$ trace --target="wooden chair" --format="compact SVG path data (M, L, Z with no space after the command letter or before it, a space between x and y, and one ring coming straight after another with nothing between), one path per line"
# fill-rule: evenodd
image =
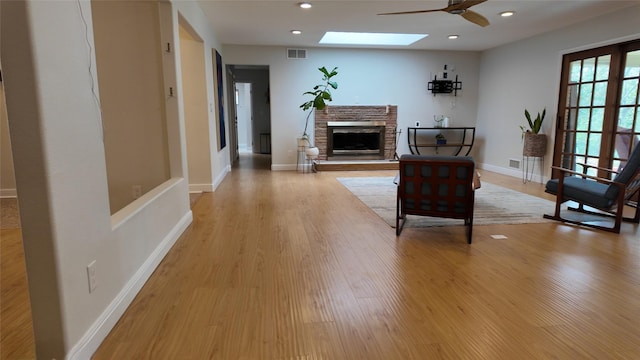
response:
M640 146L636 146L621 172L608 169L604 169L584 164L584 173L558 167L551 167L561 172L560 178L549 180L546 185L546 192L556 195L556 205L554 215L543 215L547 218L573 224L619 233L622 221L640 223L640 208L635 203L635 216L631 218L624 217L623 213L625 206L640 189ZM583 221L572 220L561 216L561 204L570 200L577 202L579 207L568 209L576 211L615 218L614 227L609 227ZM607 172L617 174L612 180L585 174L588 168L594 168ZM600 210L600 212L586 210L585 206Z
M414 215L461 219L467 227L467 243L471 244L475 193L474 186L475 163L472 157L439 156L402 155L399 162L399 173L397 181L397 197L396 234L400 235L407 215Z

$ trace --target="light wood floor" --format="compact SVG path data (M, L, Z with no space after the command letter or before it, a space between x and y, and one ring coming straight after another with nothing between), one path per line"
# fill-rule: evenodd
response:
M391 176L395 171L327 172L312 174L268 171L267 157L243 158L215 192L201 196L193 207L194 222L175 245L93 357L99 359L640 359L640 231L636 225L624 224L620 235L556 224L495 225L475 226L473 244L466 245L464 226L420 229L405 228L400 236L334 178L345 176ZM483 171L482 180L544 197L543 186ZM490 237L497 234L508 236L500 241Z
M0 360L35 359L35 347L32 326L31 312L22 240L21 229L0 229Z

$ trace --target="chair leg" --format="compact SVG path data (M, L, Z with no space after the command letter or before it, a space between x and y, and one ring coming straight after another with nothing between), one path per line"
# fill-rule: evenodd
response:
M563 202L559 190L556 200L556 209L554 215L543 214L544 218L562 222L601 230L616 233L620 233L621 223L623 219L622 214L624 209L623 206L618 205L618 207L614 216L615 220L613 227L608 227L572 220L562 217L560 213L560 206ZM611 217L611 215L592 212L585 210L581 203L578 208L574 209L579 212L584 213L592 214L600 216L607 216ZM621 201L624 205L624 200L623 196L619 196L618 203L619 205Z
M615 205L615 211L603 210L602 213L592 211L585 209L585 204L579 202L577 208L569 208L569 210L576 211L582 213L591 214L605 217L614 218L614 227L607 227L593 224L588 221L587 222L583 222L567 219L562 217L560 212L561 204L566 201L563 195L564 182L565 176L560 176L559 178L556 199L555 213L553 215L543 214L544 218L587 227L593 228L616 233L620 233L621 225L622 221L640 223L640 208L636 207L634 218L624 217L624 209L626 204L625 195L625 185L621 183L613 183L619 190Z
M401 232L405 222L406 218L406 214L403 214L401 210L401 200L399 196L397 196L396 213L396 235L399 236Z

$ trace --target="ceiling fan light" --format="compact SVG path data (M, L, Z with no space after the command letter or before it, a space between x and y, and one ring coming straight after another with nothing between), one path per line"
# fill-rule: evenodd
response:
M300 8L307 9L311 8L313 6L310 3L306 2L302 2L298 4Z
M455 34L450 34L452 35L448 35L448 39L458 39L459 37L459 35Z
M514 15L516 13L513 11L504 11L499 13L499 15L502 17L509 17Z

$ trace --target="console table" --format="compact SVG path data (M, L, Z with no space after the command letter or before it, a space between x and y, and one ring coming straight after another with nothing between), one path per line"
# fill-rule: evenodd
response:
M468 156L473 146L475 138L475 127L450 127L444 128L422 127L409 127L407 132L409 149L412 154L420 155L420 148L435 148L436 152L440 148L455 148L455 156L461 155ZM434 136L440 132L448 139L446 144L437 144Z

